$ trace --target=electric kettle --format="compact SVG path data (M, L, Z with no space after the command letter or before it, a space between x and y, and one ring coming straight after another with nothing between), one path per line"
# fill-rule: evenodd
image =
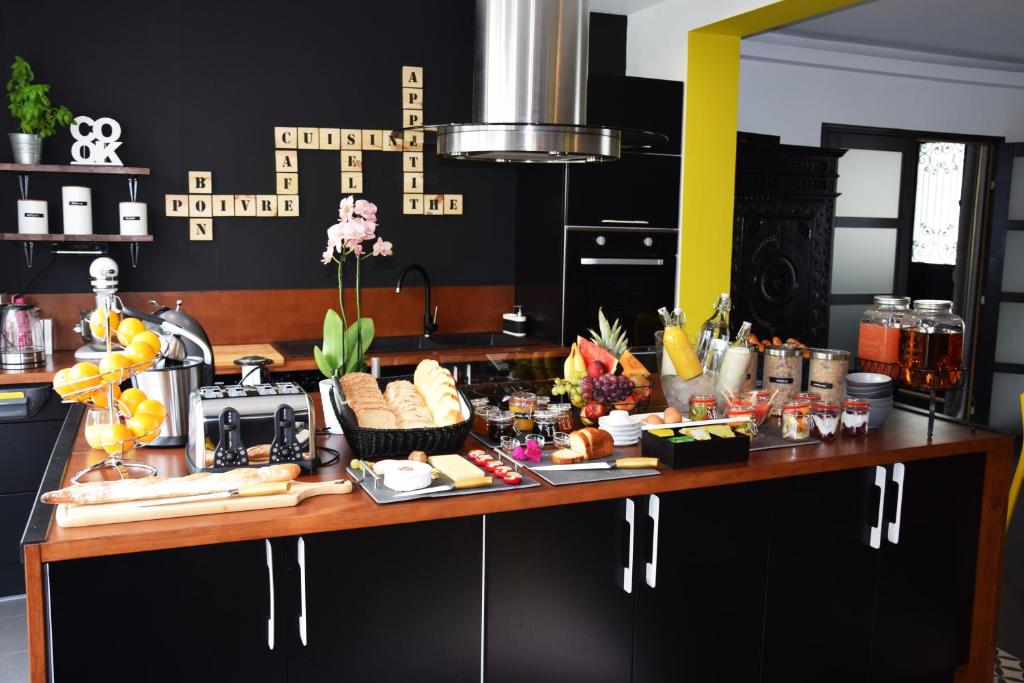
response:
M0 356L0 367L7 369L23 369L45 366L44 336L42 323L38 316L38 308L28 303L9 303L0 307Z

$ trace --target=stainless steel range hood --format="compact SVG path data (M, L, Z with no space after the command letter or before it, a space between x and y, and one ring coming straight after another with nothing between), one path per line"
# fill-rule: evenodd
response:
M589 0L478 0L473 119L473 123L424 126L425 131L436 133L436 148L438 156L464 160L537 163L591 162L617 160L623 147L623 130L586 125L589 40ZM629 130L626 134L642 138L652 135Z

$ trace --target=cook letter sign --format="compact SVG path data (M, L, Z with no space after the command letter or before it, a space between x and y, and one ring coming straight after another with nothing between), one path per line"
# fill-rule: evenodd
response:
M70 129L75 141L72 147L72 164L109 165L124 165L115 151L123 144L119 139L121 134L121 126L117 121L109 117L102 117L95 120L88 116L80 115L74 119Z

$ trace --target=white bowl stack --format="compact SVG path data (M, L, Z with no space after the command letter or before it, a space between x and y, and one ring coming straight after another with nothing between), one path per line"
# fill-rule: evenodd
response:
M614 410L607 415L599 418L598 423L599 428L608 432L612 435L614 445L619 446L633 445L640 441L642 431L640 422L626 411L620 410Z
M869 406L869 419L868 424L870 429L877 429L884 423L893 409L893 398L895 387L893 380L886 375L878 373L859 372L847 375L847 398L868 402Z

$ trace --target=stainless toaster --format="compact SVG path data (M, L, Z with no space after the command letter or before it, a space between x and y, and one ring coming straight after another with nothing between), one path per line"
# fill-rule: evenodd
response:
M315 447L316 417L309 397L303 389L292 382L252 385L203 386L192 391L189 400L187 464L190 471L221 471L234 468L293 462L312 472L318 462Z

